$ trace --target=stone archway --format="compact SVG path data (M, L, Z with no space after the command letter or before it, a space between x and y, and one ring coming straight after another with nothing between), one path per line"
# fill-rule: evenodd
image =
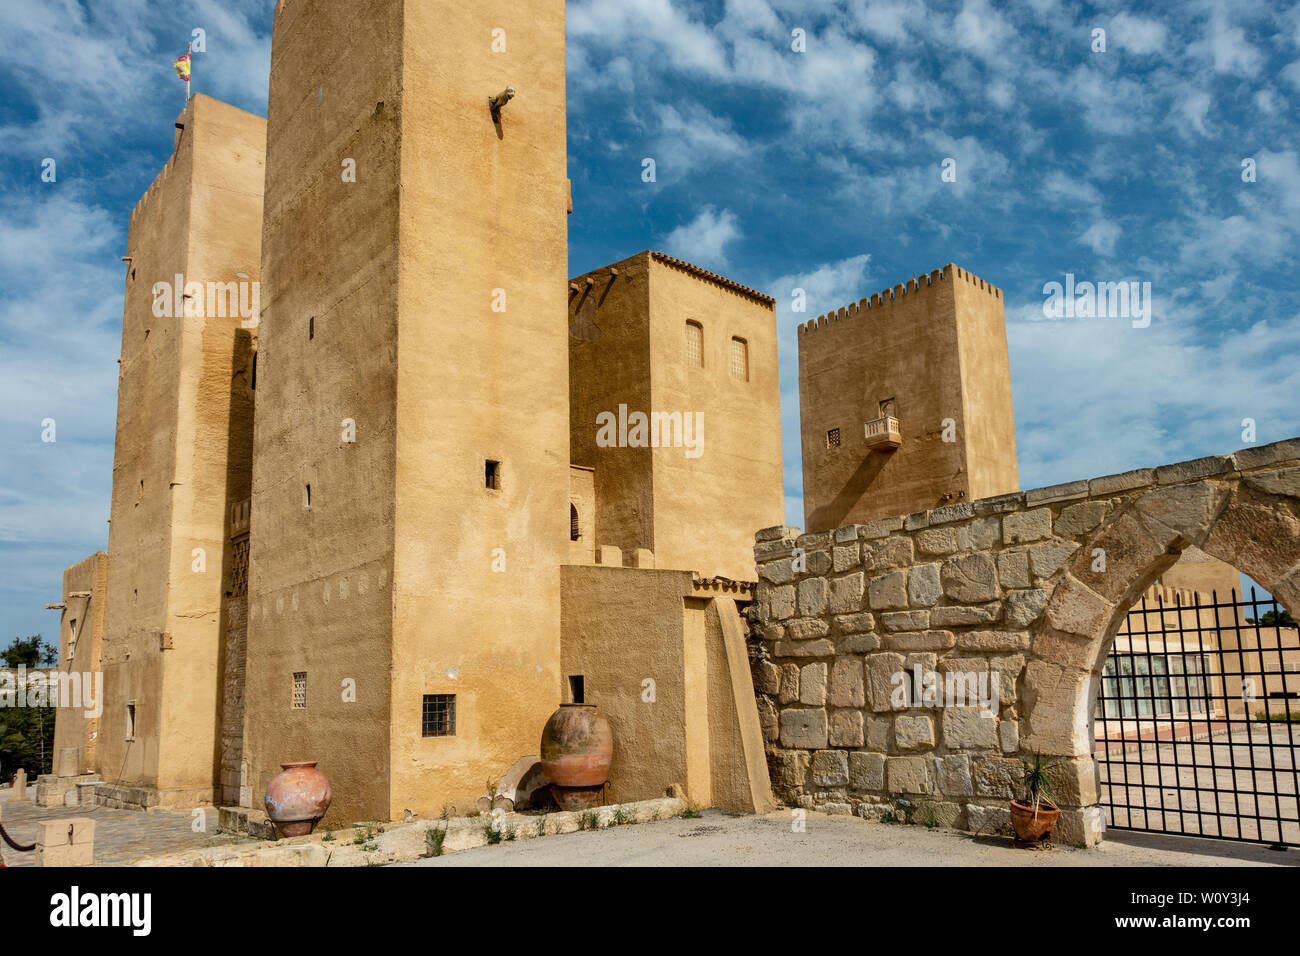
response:
M1294 615L1300 605L1300 466L1272 471L1245 474L1234 470L1184 484L1160 486L1114 503L1115 509L1082 544L1058 581L1043 614L1032 629L1031 657L1022 676L1022 748L1059 757L1058 785L1086 837L1102 830L1093 748L1093 714L1103 667L1122 622L1139 596L1192 546L1251 576Z
M812 534L781 526L757 532L755 554L759 579L752 621L754 685L774 789L790 804L870 815L884 812L898 796L926 801L938 824L987 832L1010 824L1005 802L1017 791L1022 759L1036 751L1057 759L1055 796L1064 809L1057 833L1065 843L1096 843L1103 831L1092 736L1092 713L1101 671L1122 619L1139 595L1192 545L1251 576L1293 614L1300 610L1300 438L1234 453L972 501ZM974 720L967 705L896 698L893 685L900 672L991 682L996 674L1001 692L992 720Z

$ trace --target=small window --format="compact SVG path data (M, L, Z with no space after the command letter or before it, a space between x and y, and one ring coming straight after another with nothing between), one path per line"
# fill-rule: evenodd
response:
M291 707L296 710L305 710L307 707L307 672L293 672Z
M137 492L137 499L136 503L139 504L143 499L145 484L143 479L139 481Z
M136 703L133 701L127 703L126 708L126 734L125 739L132 742L135 738L136 720Z
M501 464L499 461L487 460L485 463L485 482L486 488L493 490L501 490Z
M454 736L456 729L456 695L445 694L423 695L422 722L422 737Z
M696 321L686 321L686 355L688 364L697 367L703 367L703 337L702 326Z
M305 493L304 504L306 510L310 510L312 505L312 491L311 486L309 483L305 485Z
M878 402L879 418L892 417L897 417L896 402L895 398L889 398Z
M314 340L314 316L309 318L309 340Z
M252 359L252 366L250 388L252 390L256 390L258 353L254 351Z
M749 377L748 348L745 340L734 336L731 341L730 366L732 376L743 381L748 381Z
M578 511L575 505L571 503L570 508L570 541L578 541L580 538L580 527Z
M583 675L570 675L568 679L569 683L571 703L585 703L585 681Z
M826 437L826 447L829 448L839 447L841 442L840 437L840 430L838 427L828 430Z

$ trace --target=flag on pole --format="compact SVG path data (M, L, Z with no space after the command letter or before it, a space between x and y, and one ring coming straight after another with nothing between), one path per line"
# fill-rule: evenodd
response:
M177 58L173 65L176 71L178 78L188 83L191 77L191 53L187 53Z

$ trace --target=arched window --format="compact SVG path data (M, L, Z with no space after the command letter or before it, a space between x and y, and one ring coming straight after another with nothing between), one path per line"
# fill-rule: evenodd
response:
M703 333L701 324L689 319L686 323L686 355L687 363L695 367L703 367Z
M743 381L748 381L749 377L748 346L744 339L734 336L731 340L730 359L730 368L732 376Z
M570 541L578 541L580 538L580 525L578 511L575 504L570 503Z

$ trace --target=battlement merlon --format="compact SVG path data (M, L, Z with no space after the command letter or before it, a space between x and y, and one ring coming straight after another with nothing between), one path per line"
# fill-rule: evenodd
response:
M1000 301L1003 297L1002 290L968 271L948 262L942 269L936 269L876 294L819 316L815 319L799 325L799 333L814 331L845 319L853 318L873 308L888 308L894 300L925 289L939 282L953 279L966 282L986 292Z

